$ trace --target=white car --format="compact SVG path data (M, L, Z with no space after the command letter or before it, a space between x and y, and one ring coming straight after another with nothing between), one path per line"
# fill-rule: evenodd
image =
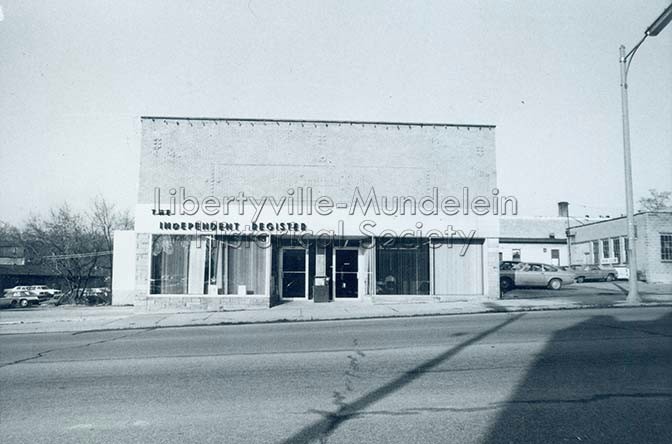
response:
M24 291L30 291L29 286L15 286L15 287L3 290L5 294L8 293Z
M62 291L55 289L49 288L45 285L34 285L32 286L28 286L28 290L32 293L38 296L40 300L49 299L58 294Z
M615 269L617 273L617 277L615 277L619 280L625 280L629 279L629 268L626 266L614 266L613 268Z

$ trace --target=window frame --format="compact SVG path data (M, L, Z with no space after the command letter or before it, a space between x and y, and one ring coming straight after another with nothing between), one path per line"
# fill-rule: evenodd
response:
M664 232L659 233L660 243L660 258L661 262L672 262L672 233ZM665 237L670 239L664 239Z

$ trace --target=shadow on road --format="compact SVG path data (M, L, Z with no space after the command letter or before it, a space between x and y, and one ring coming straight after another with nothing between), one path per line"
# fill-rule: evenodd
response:
M555 334L533 364L511 398L507 402L495 404L502 410L484 442L488 444L511 443L553 443L586 441L604 443L672 443L672 313L655 321L622 322L609 316L597 316Z
M519 314L509 318L505 321L453 347L441 354L404 373L393 381L349 403L341 403L339 408L334 413L324 413L323 418L308 425L290 437L283 441L283 443L308 443L318 440L323 441L344 422L357 415L369 406L392 394L420 377L427 372L451 358L461 351L483 339L522 317L525 314Z

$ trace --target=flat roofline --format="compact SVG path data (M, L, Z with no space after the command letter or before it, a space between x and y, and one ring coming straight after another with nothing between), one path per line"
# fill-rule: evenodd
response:
M490 128L495 128L495 125L473 124L437 123L411 122L366 121L330 120L322 120L282 119L248 118L233 118L193 117L159 116L140 116L140 120L173 120L196 121L221 121L244 122L252 122L289 123L300 123L341 124L382 125L416 126L425 127L423 126L436 127L459 127Z
M584 224L571 226L570 225L569 229L579 228L592 225L603 223L607 223L609 222L627 218L627 216L620 216L611 218L600 219L602 220L588 222ZM643 215L654 214L672 215L672 211L641 211L643 212L638 212L633 215L635 217Z

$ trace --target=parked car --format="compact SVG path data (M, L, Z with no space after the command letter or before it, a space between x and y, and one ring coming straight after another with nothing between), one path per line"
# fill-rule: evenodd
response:
M61 291L61 290L56 289L47 287L46 285L33 285L28 287L30 291L37 292L41 294L49 294L51 298L52 297L62 292Z
M13 291L5 293L0 299L0 307L9 307L13 308L18 307L27 307L31 305L39 305L40 301L38 297L26 290L21 291Z
M51 289L44 285L34 285L27 287L30 292L38 297L42 301L50 299L61 290Z
M586 265L572 265L571 267L576 276L576 282L580 283L586 281L592 280L607 281L614 281L618 276L617 270L612 267L607 267L591 264Z
M556 266L548 264L505 261L500 263L500 286L503 291L508 291L515 287L547 287L556 290L560 289L564 285L569 285L574 283L575 279L574 273L561 269Z
M15 286L15 287L7 289L4 290L4 294L16 292L25 291L30 291L29 286Z
M619 280L625 280L629 279L630 274L629 269L627 266L614 266L615 271L616 270L617 274L616 278Z
M111 292L109 288L89 288L85 289L83 295L88 305L107 305L111 304Z

